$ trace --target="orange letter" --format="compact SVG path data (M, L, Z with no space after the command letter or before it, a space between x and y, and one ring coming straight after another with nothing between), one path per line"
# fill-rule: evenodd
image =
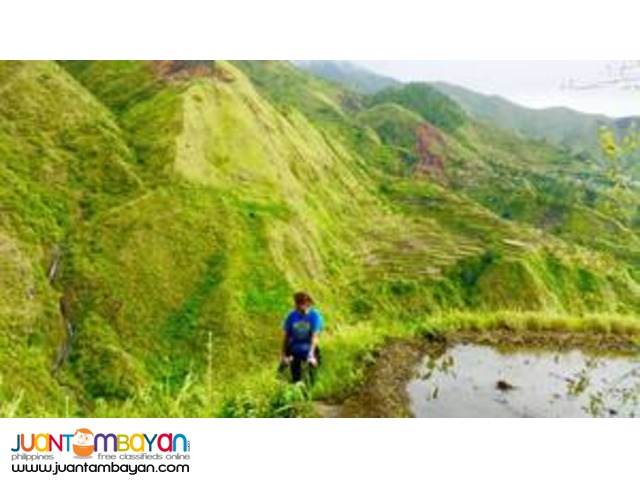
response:
M34 443L36 450L40 452L44 452L47 451L48 444L47 437L45 434L39 434L35 436ZM41 438L45 440L45 444L44 447L40 447L37 440L41 439Z
M130 446L133 451L138 452L143 452L144 450L144 439L143 435L138 433L139 434L133 434L130 438ZM134 439L139 439L140 441L140 446L138 447L134 446Z

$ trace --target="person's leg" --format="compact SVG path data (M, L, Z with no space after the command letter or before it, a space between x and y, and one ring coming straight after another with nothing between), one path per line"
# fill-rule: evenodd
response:
M292 383L296 383L302 380L302 360L295 356L292 360L290 365L291 371Z
M322 362L322 357L321 352L319 347L316 347L315 355L316 361L316 365L314 366L310 364L308 366L308 380L310 385L314 385L316 378L318 369Z

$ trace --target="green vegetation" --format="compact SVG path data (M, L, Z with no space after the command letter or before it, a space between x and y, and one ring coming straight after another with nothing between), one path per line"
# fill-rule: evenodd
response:
M467 117L453 100L420 83L381 91L371 98L315 77L284 62L216 62L210 73L167 74L150 62L0 62L0 270L0 397L3 416L295 416L312 414L310 399L340 395L358 385L375 351L389 339L465 329L568 330L640 334L640 226L632 221L638 193L631 189L620 198L611 195L611 181L597 163L586 166L577 155L538 140L528 140ZM291 291L310 289L328 321L323 345L326 364L313 390L282 384L275 376L281 319L289 307ZM440 128L444 174L436 177L421 169L416 126L426 121Z
M504 129L517 132L523 136L547 141L567 151L578 154L581 160L586 163L598 163L602 166L605 159L598 144L600 128L605 127L621 140L631 130L637 127L637 119L632 118L620 119L613 119L603 115L587 114L561 107L541 109L531 109L517 105L501 97L483 95L458 86L444 83L434 83L434 87L454 100L470 115ZM636 148L624 160L625 171L636 178L640 178L640 171L638 167L638 152Z
M383 103L395 103L413 111L420 115L423 119L446 131L452 131L461 126L465 123L465 115L461 108L448 97L432 87L424 83L411 83L398 87L392 87L377 92L370 98L370 104L375 105Z
M365 125L369 126L374 129L384 143L389 145L402 147L413 154L413 150L416 142L416 126L424 121L419 115L394 103L386 103L377 105L360 113L358 118Z

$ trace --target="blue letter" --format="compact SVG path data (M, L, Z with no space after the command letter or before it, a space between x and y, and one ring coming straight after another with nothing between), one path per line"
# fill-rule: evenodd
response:
M187 450L187 440L184 434L175 434L173 438L173 452L177 452L176 444L177 446L177 440L179 437L183 439L183 451L186 452Z
M69 452L70 450L70 439L71 439L75 436L72 434L65 434L61 436L66 439L66 451Z
M147 442L149 446L149 452L153 451L152 450L152 444L155 440L157 438L158 434L156 432L150 441L146 434L144 434L144 437Z

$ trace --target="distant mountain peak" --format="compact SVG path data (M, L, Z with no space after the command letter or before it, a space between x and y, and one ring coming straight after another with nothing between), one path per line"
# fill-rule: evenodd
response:
M294 61L295 65L315 75L341 84L358 92L366 94L371 94L388 87L401 85L401 82L395 79L372 72L350 61L341 61L319 60L317 61Z

